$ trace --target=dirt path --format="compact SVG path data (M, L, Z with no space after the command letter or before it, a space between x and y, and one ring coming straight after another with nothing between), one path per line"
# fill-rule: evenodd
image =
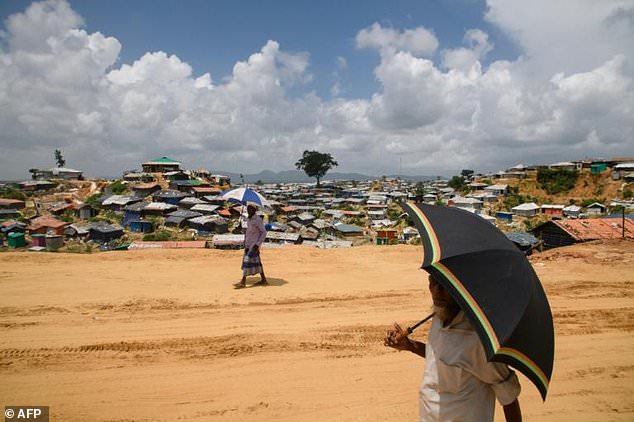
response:
M426 315L430 302L423 275L419 269L420 251L414 247L363 247L344 250L297 248L264 250L263 258L272 286L232 290L231 285L239 276L240 253L210 250L113 252L92 255L0 253L0 405L32 404L49 405L54 420L93 421L172 420L324 420L353 421L417 420L417 389L425 361L410 354L391 351L382 346L382 335L393 320L408 324ZM547 402L543 404L535 388L523 377L521 402L526 420L633 420L634 414L634 249L632 242L577 246L548 252L531 259L551 299L557 334L555 370ZM424 340L425 328L416 334Z

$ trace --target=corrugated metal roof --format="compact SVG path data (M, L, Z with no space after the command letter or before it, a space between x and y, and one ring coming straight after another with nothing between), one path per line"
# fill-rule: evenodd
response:
M213 236L212 242L214 246L238 246L244 243L244 234L218 234Z
M175 190L160 190L162 191L155 192L152 197L163 198L183 198L189 196L188 194Z
M198 204L194 205L191 209L192 211L201 212L214 212L220 207L217 205L208 204L204 203L205 204Z
M515 243L519 244L523 246L528 246L535 245L540 241L536 237L528 233L524 232L513 232L509 233L506 233L507 238Z
M176 210L177 206L172 204L161 202L152 202L147 204L143 210L146 211L153 211L151 210L157 211Z
M182 163L178 161L164 156L164 157L157 158L144 163L142 164L180 164Z
M300 233L294 233L274 232L270 231L266 233L266 239L279 240L291 241L295 242L298 241L300 237Z
M189 222L196 224L200 224L202 225L210 223L219 224L227 224L226 220L221 217L214 215L202 215L204 216L197 217L190 219L189 218Z
M334 225L335 230L336 230L343 233L362 233L363 229L362 228L358 226L341 223Z
M0 207L9 207L14 208L16 207L23 208L25 204L25 202L21 200L6 198L0 198Z
M61 221L49 216L42 216L34 219L30 221L30 225L28 227L29 230L35 230L39 228L44 227L56 228L63 227L69 224L63 221Z
M146 189L150 189L158 187L160 188L160 186L159 184L154 182L149 182L151 183L140 183L133 187L134 190L137 190L142 189L142 190Z
M202 214L201 213L189 210L177 210L166 215L169 217L185 218L185 219L189 218L193 218L202 216Z
M552 222L566 232L577 241L585 241L603 239L608 239L621 238L623 233L622 221L617 218L598 218L596 219L564 220L553 220ZM625 218L625 238L634 238L634 223L631 219Z
M220 189L212 187L194 187L191 189L195 192L200 193L218 193L222 192Z
M137 202L141 200L142 199L136 198L138 197L119 195L113 195L103 200L102 204L103 206L114 205L126 205L132 202Z
M202 241L164 241L162 242L136 241L130 244L128 248L129 250L140 249L168 249L193 248L206 248L206 241Z
M533 202L529 203L524 203L512 208L513 211L530 211L540 209L540 206L539 206Z

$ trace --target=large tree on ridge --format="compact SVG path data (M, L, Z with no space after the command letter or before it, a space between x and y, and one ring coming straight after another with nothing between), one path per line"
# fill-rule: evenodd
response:
M338 166L338 164L334 159L330 153L321 153L317 151L311 151L305 150L303 153L302 158L295 163L297 169L302 170L310 177L315 177L317 180L317 187L320 187L320 179L332 168Z

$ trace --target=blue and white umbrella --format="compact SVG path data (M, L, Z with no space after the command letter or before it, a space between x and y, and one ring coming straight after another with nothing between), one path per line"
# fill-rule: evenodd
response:
M260 194L254 190L247 187L241 187L224 192L218 196L228 201L245 205L253 204L259 207L270 207L269 202Z

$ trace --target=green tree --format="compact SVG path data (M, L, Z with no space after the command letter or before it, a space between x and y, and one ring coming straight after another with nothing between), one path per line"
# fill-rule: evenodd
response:
M457 176L457 175L452 177L448 183L448 186L454 189L455 190L461 190L465 185L465 181L463 177L461 176Z
M317 187L320 187L320 179L332 168L338 166L338 164L334 159L330 153L321 153L317 151L311 151L305 150L303 153L302 158L295 163L297 169L302 170L310 177L315 177L317 180Z
M415 189L415 195L422 198L425 194L425 186L423 182L417 182L414 189Z
M56 149L54 152L54 157L58 167L64 167L66 163L63 157L61 150Z
M474 173L474 170L468 169L463 169L461 172L461 176L466 179L470 178Z

